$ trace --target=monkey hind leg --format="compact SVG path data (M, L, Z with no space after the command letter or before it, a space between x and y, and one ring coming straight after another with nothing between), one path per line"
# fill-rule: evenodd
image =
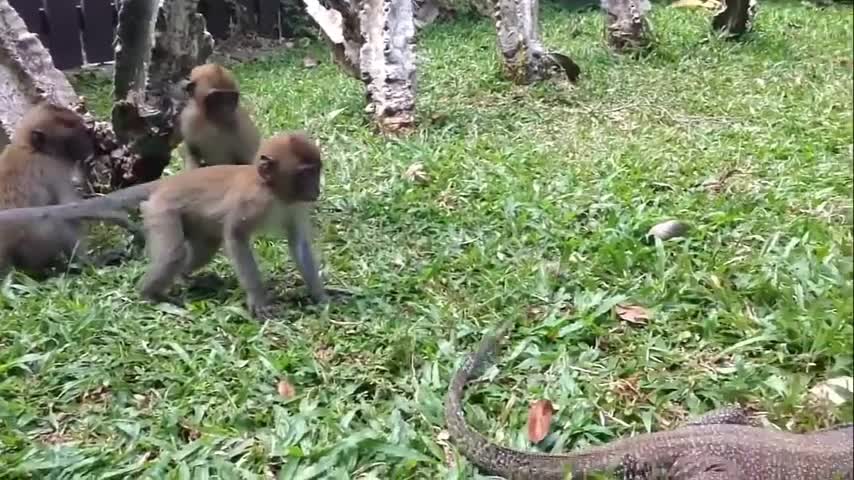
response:
M151 264L149 268L138 284L138 288L142 297L154 301L167 300L166 293L175 280L181 273L186 263L187 251L180 214L172 211L157 211L153 209L147 209L143 206L144 225L146 232L146 241Z
M50 270L65 266L74 256L83 263L88 259L82 252L85 248L85 241L82 246L79 241L77 226L73 223L60 221L42 223L32 226L28 226L25 231L19 234L19 239L9 252L10 263L29 276L39 279L46 278Z
M183 274L187 276L195 272L209 263L219 250L221 245L220 239L213 237L208 237L194 236L188 238L188 246L189 253L184 267Z
M188 239L188 256L183 270L182 277L194 288L208 290L216 290L222 286L223 281L217 274L212 272L206 274L196 275L192 275L197 271L209 263L219 250L221 245L221 240L214 237L193 237Z

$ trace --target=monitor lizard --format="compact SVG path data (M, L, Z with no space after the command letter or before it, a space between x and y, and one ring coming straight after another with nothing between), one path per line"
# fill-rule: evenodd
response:
M467 425L464 418L462 401L466 384L490 365L497 349L502 327L496 332L486 336L476 351L470 354L452 378L445 405L446 425L453 443L465 457L483 470L510 480L554 480L604 478L615 478L625 480L854 480L854 424L846 424L802 434L773 430L754 425L746 408L729 407L709 412L676 429L626 437L606 444L564 454L531 453L503 447L491 441Z

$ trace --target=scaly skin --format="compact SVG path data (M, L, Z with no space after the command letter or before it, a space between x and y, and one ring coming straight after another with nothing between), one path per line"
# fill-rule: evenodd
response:
M623 438L607 444L566 454L541 454L518 451L495 444L468 426L464 420L462 400L466 384L478 375L492 361L498 342L499 332L484 338L478 350L469 356L453 377L447 396L445 412L447 427L453 441L462 454L484 471L513 480L553 480L597 478L608 475L625 480L836 480L854 480L854 423L803 434L798 434L767 429L751 425L744 411L736 408L711 412L677 429Z

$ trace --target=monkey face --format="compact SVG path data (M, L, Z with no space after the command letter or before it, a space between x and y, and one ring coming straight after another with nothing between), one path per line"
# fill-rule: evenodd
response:
M68 158L76 162L80 162L86 160L94 154L94 139L86 129L82 128L71 133L65 141L65 152Z
M320 197L320 185L321 163L307 163L291 155L278 159L262 154L258 163L258 172L267 185L283 200L290 203L295 202L314 202Z
M294 196L294 201L314 202L320 197L320 171L321 169L319 164L314 165L306 165L291 177L292 181L291 190Z
M61 107L51 107L48 114L30 129L29 142L34 151L59 158L66 159L75 163L89 158L94 152L94 140L81 117L72 111Z

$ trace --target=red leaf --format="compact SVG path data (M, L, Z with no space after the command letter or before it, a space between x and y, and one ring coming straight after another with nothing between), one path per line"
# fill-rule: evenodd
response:
M288 399L292 398L296 393L294 387L289 383L285 380L279 380L277 387L277 391L283 398Z
M538 443L544 439L548 434L551 420L554 410L553 406L549 400L538 400L531 405L528 416L528 439L533 443Z

